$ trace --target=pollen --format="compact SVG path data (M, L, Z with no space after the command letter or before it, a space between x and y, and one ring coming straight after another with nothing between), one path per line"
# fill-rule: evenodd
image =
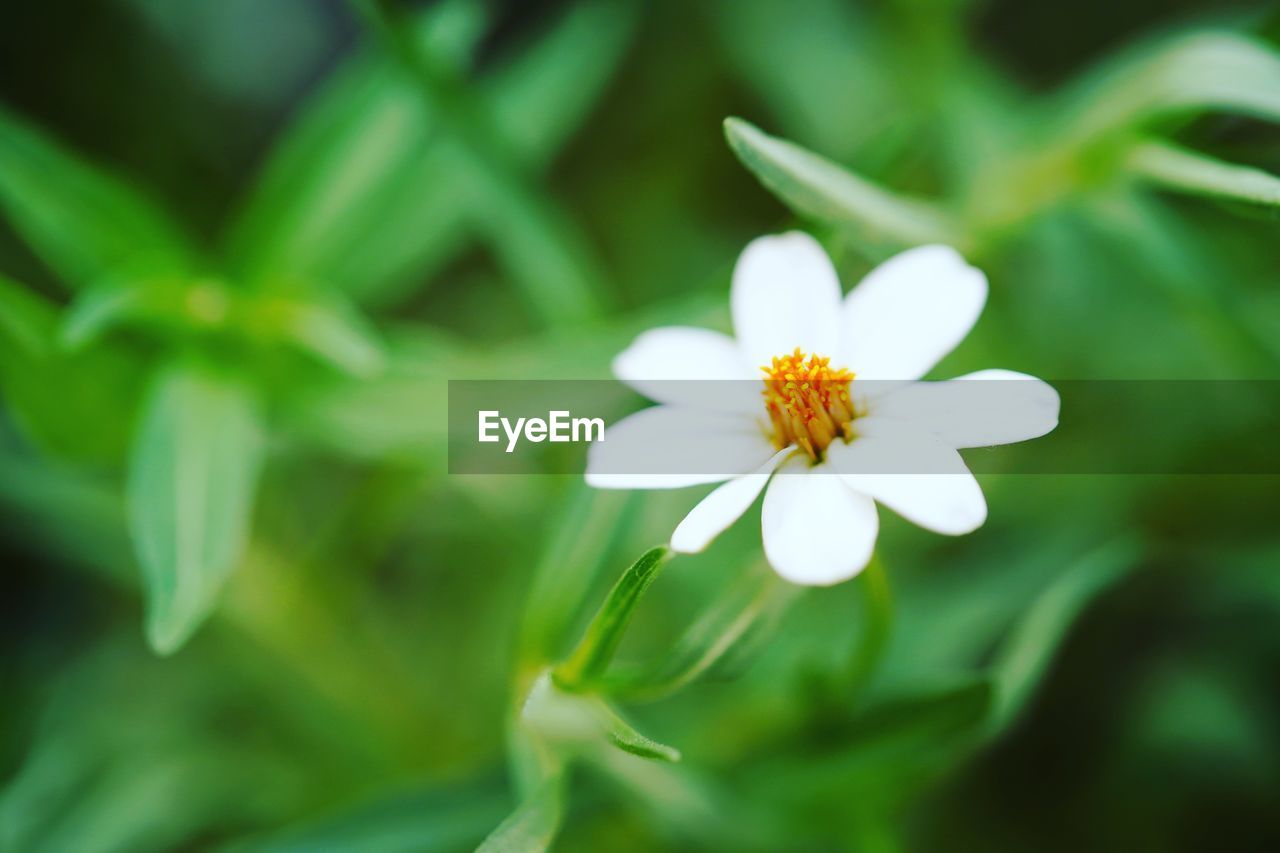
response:
M831 367L829 357L807 354L797 347L791 354L773 357L771 365L760 367L765 375L763 395L765 406L773 428L773 442L780 449L793 444L802 448L814 462L820 461L825 450L837 436L847 440L853 437L852 423L857 414L849 390L855 374L848 369Z

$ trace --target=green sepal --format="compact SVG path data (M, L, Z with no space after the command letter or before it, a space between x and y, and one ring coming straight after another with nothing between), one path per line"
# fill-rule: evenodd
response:
M634 614L634 609L669 557L669 549L661 545L646 552L624 572L589 625L581 641L567 659L553 670L553 678L560 687L573 691L585 689L603 677Z

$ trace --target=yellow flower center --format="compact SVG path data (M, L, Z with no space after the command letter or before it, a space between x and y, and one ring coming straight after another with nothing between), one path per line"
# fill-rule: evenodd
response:
M793 444L804 449L812 461L819 461L826 449L837 435L847 440L853 437L852 423L857 414L849 391L855 375L848 369L830 367L830 357L806 354L797 347L792 354L774 357L771 365L760 368L765 373L763 397L773 428L773 441L779 449Z

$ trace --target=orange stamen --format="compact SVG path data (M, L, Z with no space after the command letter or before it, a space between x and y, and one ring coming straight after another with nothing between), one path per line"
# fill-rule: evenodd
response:
M765 375L763 397L773 429L773 441L779 449L793 444L803 448L812 461L817 461L837 435L847 440L852 437L852 422L857 414L849 390L855 374L846 368L831 368L829 357L805 354L798 346L793 353L772 358L772 364L761 368Z

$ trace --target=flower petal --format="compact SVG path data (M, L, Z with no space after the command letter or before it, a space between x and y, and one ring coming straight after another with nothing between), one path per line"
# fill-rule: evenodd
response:
M772 479L766 492L762 512L763 548L770 563L780 576L794 583L806 585L830 585L852 578L864 568L870 559L878 530L878 519L873 500L847 488L841 479L822 467L805 470L806 460L796 459L784 466Z
M776 452L757 424L743 415L709 411L687 407L658 405L635 413L607 427L602 440L591 444L588 453L586 480L589 485L599 488L673 488L723 481L755 470Z
M658 327L642 333L612 363L613 372L618 378L649 398L662 403L680 404L727 411L759 411L759 371L745 362L735 341L728 336L711 330L691 327Z
M941 245L929 245L902 252L875 268L847 297L842 308L840 364L853 370L859 379L894 380L920 378L965 337L980 315L987 296L987 280L981 271L968 265L954 249Z
M943 382L913 383L898 388L878 398L872 405L872 416L903 421L933 434L943 443L955 448L980 447L1019 442L1047 434L1057 426L1061 399L1056 390L1045 382L1025 374L1004 370L983 370Z
M765 486L777 465L789 454L795 452L794 447L788 447L774 455L770 460L754 472L731 480L719 486L700 501L678 525L671 538L671 549L681 553L697 553L703 551L713 539L734 523L751 505Z
M841 291L836 271L822 246L808 234L796 231L776 236L761 237L751 242L740 256L733 273L731 305L735 333L745 360L752 369L769 364L774 356L790 353L797 347L810 354L833 355L839 342L839 308Z
M956 535L971 532L981 526L987 515L987 506L981 488L956 450L942 444L927 434L893 429L893 424L871 424L869 418L866 427L859 421L859 436L848 444L837 442L828 448L828 462L848 487L873 498L919 526L941 534Z

